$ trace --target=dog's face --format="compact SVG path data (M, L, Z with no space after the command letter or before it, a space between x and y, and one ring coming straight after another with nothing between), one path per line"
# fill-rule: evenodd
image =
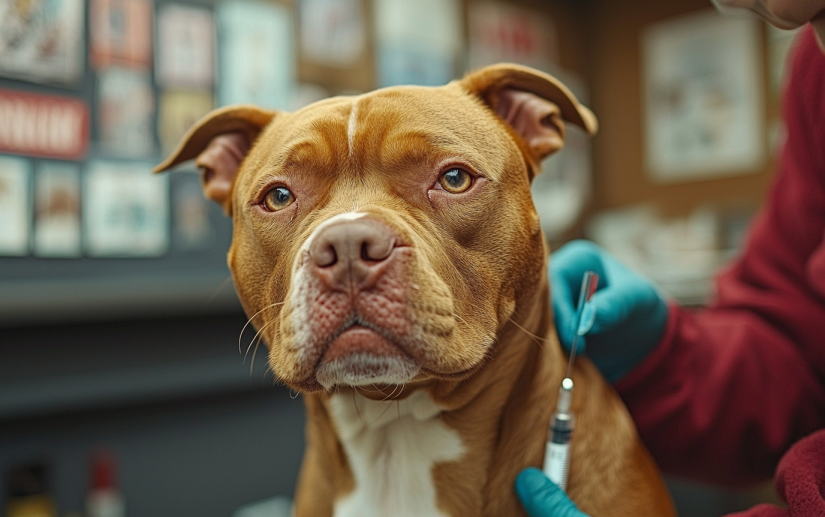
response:
M543 239L529 189L538 162L563 145L564 117L594 132L596 119L561 86L544 74L516 66L491 67L441 88L403 87L380 90L357 97L341 97L319 102L294 113L275 113L247 106L225 108L207 116L187 136L161 170L195 156L203 169L206 195L222 204L233 218L234 234L228 260L241 301L270 351L270 364L278 379L300 391L466 377L483 364L494 346L497 330L509 319L521 299L536 291L544 261Z

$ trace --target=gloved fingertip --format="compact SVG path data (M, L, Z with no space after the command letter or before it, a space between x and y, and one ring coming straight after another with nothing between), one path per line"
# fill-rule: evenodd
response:
M553 486L553 483L546 477L542 471L534 467L528 467L520 472L516 479L516 490L522 503L526 504L531 501L534 495L548 488L548 484Z

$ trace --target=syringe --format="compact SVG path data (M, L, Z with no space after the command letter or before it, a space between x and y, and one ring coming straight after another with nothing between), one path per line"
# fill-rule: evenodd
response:
M556 408L551 418L550 427L543 468L544 473L559 487L566 491L570 459L569 455L572 436L575 425L575 417L570 410L573 386L572 375L572 369L575 358L579 337L587 333L590 329L595 318L595 312L589 302L598 285L598 274L588 270L584 275L579 297L576 318L576 326L568 363L567 373L562 382Z

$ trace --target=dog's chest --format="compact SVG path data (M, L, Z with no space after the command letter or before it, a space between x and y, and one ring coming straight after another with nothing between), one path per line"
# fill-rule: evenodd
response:
M340 440L346 452L354 477L355 490L335 502L334 517L433 516L447 516L436 505L436 490L431 471L435 464L459 459L466 450L458 432L444 424L439 416L440 410L425 392L417 392L404 400L390 402L372 401L358 395L335 395L330 399L329 408Z

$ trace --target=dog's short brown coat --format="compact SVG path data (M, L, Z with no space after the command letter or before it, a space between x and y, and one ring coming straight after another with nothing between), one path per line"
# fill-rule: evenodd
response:
M326 404L330 395L314 382L311 367L295 359L300 346L290 320L291 280L300 248L314 229L334 215L356 209L377 216L413 246L416 258L409 272L418 289L410 297L410 306L435 306L436 310L416 312L417 324L439 329L424 345L429 362L401 396L425 389L442 410L441 420L459 433L468 452L459 460L435 465L432 470L440 511L453 516L525 515L512 488L515 477L526 466L540 466L544 457L547 428L567 362L553 328L546 264L547 251L529 190L541 159L561 147L565 120L595 133L596 119L562 85L546 74L514 65L491 66L441 88L403 87L380 90L355 98L332 98L291 114L244 106L220 109L204 118L188 133L176 152L157 169L164 170L194 157L205 170L205 192L233 217L234 235L228 259L241 302L270 349L270 363L279 380L304 392L307 409L307 447L296 496L296 516L331 516L335 500L354 490L354 478ZM586 358L576 360L573 407L578 423L572 449L569 496L591 516L666 516L674 513L668 494L621 401ZM462 199L426 192L420 187L435 178L437 163L458 157L483 174L484 184ZM299 201L290 214L263 214L258 206L262 189L274 177L290 183ZM534 128L519 109L545 109ZM372 399L391 393L342 387ZM542 106L528 106L538 98Z

